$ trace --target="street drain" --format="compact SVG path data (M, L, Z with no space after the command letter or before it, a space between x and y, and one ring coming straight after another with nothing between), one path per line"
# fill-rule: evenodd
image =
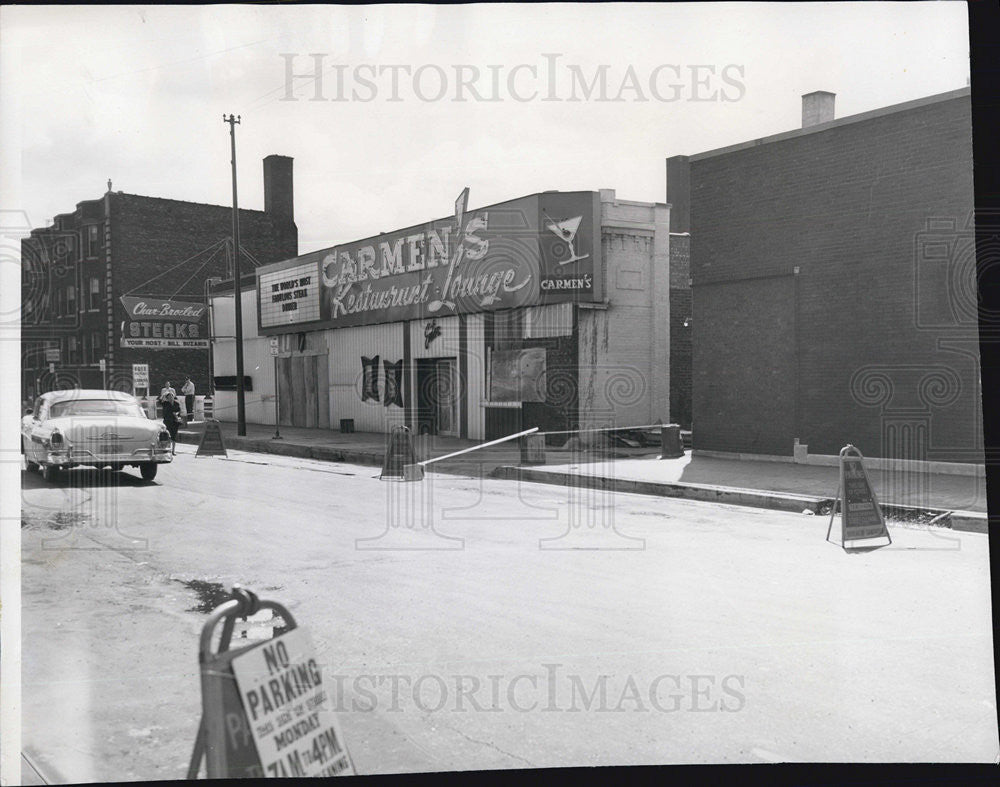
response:
M241 639L268 640L290 630L279 617L275 616L272 610L265 609L250 617L238 617L234 636ZM232 593L220 583L197 580L187 580L173 579L196 593L199 598L199 604L186 610L207 614L212 612L217 606L232 599ZM279 586L271 586L264 590L280 590ZM280 621L280 625L274 624Z
M21 528L32 528L39 525L44 526L53 530L64 530L74 526L84 525L88 519L87 515L76 512L58 511L51 517L27 515L22 514L21 521Z
M231 592L220 583L197 580L183 580L175 579L175 580L196 593L199 599L199 604L186 610L209 614L218 606L231 598Z

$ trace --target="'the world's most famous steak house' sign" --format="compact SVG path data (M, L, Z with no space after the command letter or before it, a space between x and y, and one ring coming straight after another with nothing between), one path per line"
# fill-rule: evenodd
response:
M470 211L457 203L455 216L314 252L258 269L258 314L260 330L271 334L293 331L383 323L570 301L596 301L604 297L601 290L599 194L595 192L546 192Z

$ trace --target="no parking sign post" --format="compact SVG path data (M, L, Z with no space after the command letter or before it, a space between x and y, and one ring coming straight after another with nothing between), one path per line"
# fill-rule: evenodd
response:
M207 778L226 778L354 775L354 769L335 713L321 710L327 699L318 662L307 634L295 622L288 610L277 602L263 601L247 589L233 588L233 597L215 609L202 629L199 651L203 712L187 774L189 780L197 777L204 758ZM287 630L275 638L230 650L236 619L253 616L263 609L270 609L284 620ZM223 625L216 650L211 646L220 621Z

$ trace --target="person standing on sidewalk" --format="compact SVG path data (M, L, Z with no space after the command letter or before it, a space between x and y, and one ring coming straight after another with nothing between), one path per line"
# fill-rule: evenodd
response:
M188 422L193 420L195 397L195 387L190 377L187 377L181 391L185 398L185 405L186 415Z
M173 393L167 392L163 401L163 421L170 435L172 443L172 455L176 454L176 441L178 432L181 422L180 404L177 402Z

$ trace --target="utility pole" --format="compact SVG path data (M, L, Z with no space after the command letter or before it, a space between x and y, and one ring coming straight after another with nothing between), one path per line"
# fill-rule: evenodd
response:
M240 437L246 434L244 376L241 276L236 162L235 125L240 123L240 116L223 115L223 120L230 125L233 199L233 220L234 290L237 396L237 432Z

